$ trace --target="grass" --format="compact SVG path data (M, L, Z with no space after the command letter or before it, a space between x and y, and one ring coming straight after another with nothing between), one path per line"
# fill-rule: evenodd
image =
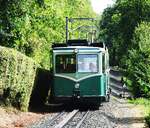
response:
M129 104L130 103L138 105L141 105L144 113L145 119L146 122L149 127L150 127L150 99L140 98L138 98L134 100L129 100Z
M129 104L130 103L138 105L142 105L140 106L144 107L144 113L146 114L150 113L150 99L140 98L138 98L134 100L129 100Z

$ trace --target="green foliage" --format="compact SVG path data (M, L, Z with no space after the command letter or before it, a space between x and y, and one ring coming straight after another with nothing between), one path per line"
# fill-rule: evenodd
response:
M138 105L143 105L148 108L150 107L150 100L149 99L141 98L136 98L138 99L130 100L129 99L129 103L135 104Z
M110 54L114 55L112 56L110 56L111 65L119 65L123 67L126 62L126 57L128 54L128 50L130 50L136 46L137 45L133 42L132 41L134 32L136 27L143 21L149 21L150 19L149 13L150 11L150 1L148 0L117 0L115 4L111 7L106 8L102 16L100 23L100 29L99 40L106 42L106 43L110 49Z
M149 48L150 44L150 41L149 43L150 39L150 32L149 34L150 30L150 23L148 22L143 22L135 29L135 33L134 36L133 41L132 41L134 45L136 45L135 49L137 47L139 50L143 52L149 56L150 54L150 46Z
M33 60L18 52L9 48L0 47L0 89L4 90L3 91L3 97L6 105L12 105L23 111L27 111L29 104L30 97L34 83L36 73L37 65Z
M128 72L127 76L132 82L132 86L131 86L133 91L136 96L143 96L150 97L150 60L150 47L149 49L150 43L150 23L144 22L142 22L135 30L134 37L132 41L135 45L134 49L130 50L129 53L129 57L127 60L127 72Z
M95 16L94 11L93 13L92 8L89 0L64 0L63 2L60 0L6 0L0 0L0 45L14 48L31 57L35 60L43 67L47 69L49 69L50 65L50 50L52 43L57 42L63 42L65 39L65 18L66 16L71 17L91 17Z
M150 126L150 112L149 114L145 119L148 126L149 128Z

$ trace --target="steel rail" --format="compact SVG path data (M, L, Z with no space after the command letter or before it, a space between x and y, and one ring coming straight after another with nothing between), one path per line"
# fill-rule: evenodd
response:
M79 110L74 110L66 116L61 122L54 127L55 128L62 128L75 116Z
M49 124L51 124L63 115L66 113L64 112L62 112L58 114L49 121Z
M80 127L85 119L89 113L89 111L87 111L84 115L82 119L80 121L75 128L80 128Z

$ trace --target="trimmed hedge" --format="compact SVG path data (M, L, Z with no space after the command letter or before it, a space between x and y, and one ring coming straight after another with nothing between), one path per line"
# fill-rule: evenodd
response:
M36 73L37 68L38 66L35 62L35 61L28 57L12 49L3 47L0 46L0 89L2 94L1 94L5 104L7 105L11 105L23 111L27 111L28 109L30 98L34 84Z

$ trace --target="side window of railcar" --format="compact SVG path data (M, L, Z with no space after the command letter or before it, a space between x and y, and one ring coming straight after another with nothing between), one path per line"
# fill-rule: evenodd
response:
M56 73L75 73L76 71L76 56L71 54L67 55L56 55L56 63L55 61L56 65Z
M78 57L77 62L78 60L78 66L77 64L78 70L78 72L84 73L85 72L90 72L88 73L93 72L98 72L98 56L94 54L95 55L90 54L92 55L88 54L79 54Z
M105 73L106 68L105 61L106 63L105 58L105 54L103 52L102 57L102 72Z
M109 67L109 57L107 53L106 59L107 57L107 62L106 60L107 66L107 70Z

